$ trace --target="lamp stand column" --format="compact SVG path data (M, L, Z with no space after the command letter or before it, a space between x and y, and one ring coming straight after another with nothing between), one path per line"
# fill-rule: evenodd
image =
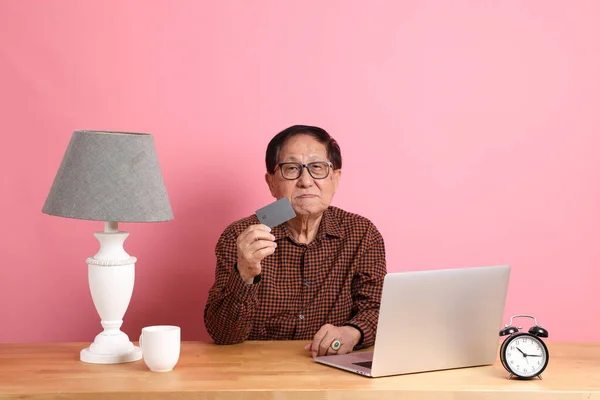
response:
M104 330L96 336L92 345L80 351L80 360L87 363L108 364L131 362L142 359L141 349L133 344L125 333L120 330L123 321L123 317L128 307L133 292L135 273L135 265L136 259L125 252L123 244L130 233L119 231L117 222L105 222L105 231L93 233L100 243L100 250L94 257L90 257L85 261L88 265L88 277L91 294L96 309L101 319L101 324Z

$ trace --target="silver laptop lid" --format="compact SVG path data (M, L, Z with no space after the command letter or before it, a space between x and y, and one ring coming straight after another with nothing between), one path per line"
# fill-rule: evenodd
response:
M498 334L502 321L511 266L498 266L397 273L390 273L385 276L373 358L372 376L381 376L492 364L496 359L499 340Z

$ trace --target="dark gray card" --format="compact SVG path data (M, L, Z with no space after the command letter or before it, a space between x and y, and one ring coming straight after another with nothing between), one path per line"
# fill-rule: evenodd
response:
M272 228L295 217L296 215L287 196L280 199L256 211L256 214L260 223L264 224Z

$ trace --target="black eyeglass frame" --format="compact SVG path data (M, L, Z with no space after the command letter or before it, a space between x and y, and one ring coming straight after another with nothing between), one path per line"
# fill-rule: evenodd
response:
M307 170L310 176L314 179L319 180L326 179L330 174L332 169L334 169L332 162L324 161L314 161L316 162L305 163L307 164L296 162L290 162L278 163L276 167L279 167L280 172L283 179L288 180L294 180L299 179L302 175L305 169ZM283 171L283 166L292 164L301 167L299 175L295 178L285 178ZM328 168L327 169L327 174L322 177L316 177L312 174L310 166L314 164L326 164Z

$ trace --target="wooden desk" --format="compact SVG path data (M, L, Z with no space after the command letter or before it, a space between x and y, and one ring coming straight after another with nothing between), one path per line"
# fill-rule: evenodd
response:
M528 399L600 399L600 343L549 343L551 358L542 380L520 381L506 379L507 373L498 362L492 366L471 368L380 378L368 378L315 363L303 349L305 342L251 342L230 346L220 346L197 342L184 342L179 363L171 373L151 373L142 361L127 364L107 365L86 364L79 361L79 351L86 344L0 344L0 399L41 399L206 399L215 400L228 399L312 399L384 400L391 399Z

